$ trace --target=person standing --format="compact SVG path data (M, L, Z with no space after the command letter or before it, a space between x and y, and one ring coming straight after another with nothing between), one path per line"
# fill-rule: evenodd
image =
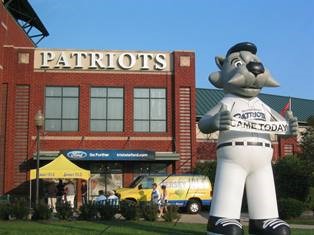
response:
M69 203L70 203L71 208L74 208L74 204L75 192L75 188L73 182L70 180L65 186L64 188L66 197L66 201Z
M159 217L162 217L164 213L168 212L167 211L168 196L168 192L166 188L166 185L162 185L161 187L161 191L160 206L160 213Z
M151 195L151 202L156 205L157 205L158 209L158 212L160 212L160 193L157 188L157 184L155 183L154 182L152 186L153 188Z
M64 190L64 185L61 179L59 179L59 182L56 187L57 189L57 195L56 193L57 199L57 203L61 203L63 202Z
M86 181L82 181L81 188L82 203L83 205L87 204L87 186Z
M57 189L54 182L49 182L48 189L47 188L48 200L48 207L54 212L56 212L56 207L57 193Z

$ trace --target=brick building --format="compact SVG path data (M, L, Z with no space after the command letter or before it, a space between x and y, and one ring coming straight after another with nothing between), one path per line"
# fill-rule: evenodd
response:
M185 51L164 52L142 51L65 50L59 49L50 50L37 48L31 38L16 21L22 19L13 14L12 6L30 14L35 14L27 1L13 1L16 5L10 5L12 1L4 1L0 6L0 62L1 100L0 131L1 135L0 150L0 194L24 190L28 185L28 170L36 167L36 128L34 118L39 109L43 111L45 118L44 126L40 131L40 165L48 163L60 153L64 153L68 158L81 167L91 170L93 182L108 187L128 185L137 174L190 172L196 160L195 119L195 57L193 52ZM46 29L38 21L31 26L43 33Z
M44 126L40 131L40 164L45 165L61 153L80 167L91 170L90 195L95 195L99 189L109 189L120 186L127 186L138 174L165 173L180 173L191 172L196 162L215 159L217 133L202 135L197 129L196 121L215 105L223 96L223 91L207 89L195 89L195 53L188 51L158 52L152 51L132 51L49 49L37 48L35 40L48 36L48 32L28 2L23 0L4 0L0 5L0 182L0 195L5 193L24 192L28 189L29 170L36 167L36 135L35 116L39 109L43 111L45 118ZM297 139L273 136L274 160L282 156L299 151ZM300 121L301 126L306 124L306 118L313 114L314 101L293 98L293 110ZM261 94L260 98L274 109L280 111L287 101L288 97ZM39 33L30 34L32 29Z

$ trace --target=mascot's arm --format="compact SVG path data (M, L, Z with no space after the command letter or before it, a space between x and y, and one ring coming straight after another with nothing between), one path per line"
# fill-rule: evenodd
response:
M220 130L218 131L228 130L230 127L232 119L230 111L228 111L227 106L224 104L219 104L215 106L215 107L202 117L198 124L200 131L206 134L216 132L214 131Z
M289 129L290 135L295 136L298 134L298 122L297 117L294 116L292 111L288 110L286 113L285 118L281 116L281 115L271 108L269 107L271 111L271 115L275 118L276 121L287 121L289 124Z

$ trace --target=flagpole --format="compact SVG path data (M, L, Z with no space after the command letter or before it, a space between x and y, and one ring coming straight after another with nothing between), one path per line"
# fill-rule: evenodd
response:
M290 95L289 98L289 111L292 111L292 101Z

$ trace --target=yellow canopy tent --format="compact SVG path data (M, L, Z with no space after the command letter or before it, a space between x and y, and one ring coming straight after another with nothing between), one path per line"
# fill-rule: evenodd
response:
M63 154L61 154L55 159L46 165L40 168L39 169L39 178L42 179L83 179L88 181L90 177L90 171L79 167L66 158ZM36 179L36 169L31 169L30 172L30 209L31 207L31 202L32 196L31 191L31 180Z
M79 167L66 158L63 154L61 154L55 159L51 162L44 166L40 168L39 169L39 178L42 179L83 179L88 180L90 177L90 171ZM36 178L36 169L32 169L30 172L30 180L32 180Z

